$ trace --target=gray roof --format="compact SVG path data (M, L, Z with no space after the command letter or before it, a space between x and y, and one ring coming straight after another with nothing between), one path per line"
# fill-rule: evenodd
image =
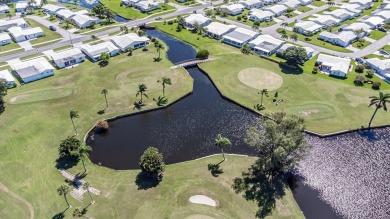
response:
M38 75L40 72L33 66L29 66L21 69L16 70L17 74L23 79L31 76Z
M268 42L263 42L258 45L256 46L266 50L271 51L272 51L278 47L279 45Z

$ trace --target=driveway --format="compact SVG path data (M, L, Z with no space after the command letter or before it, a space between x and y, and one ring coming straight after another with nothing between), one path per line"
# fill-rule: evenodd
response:
M22 42L18 42L18 45L22 48L26 50L30 50L33 49L32 46L29 41L24 41Z
M43 25L48 28L51 26L57 27L55 28L57 29L56 32L59 33L62 37L63 39L61 40L69 39L69 37L75 38L80 36L81 35L71 33L64 29L60 27L57 23L53 23L45 19L45 18L33 15L30 15L26 17L29 18Z

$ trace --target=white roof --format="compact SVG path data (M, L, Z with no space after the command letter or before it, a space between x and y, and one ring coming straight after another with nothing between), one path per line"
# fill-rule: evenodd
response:
M140 7L144 9L147 9L151 7L149 6L157 6L158 4L152 1L146 0L142 1L141 1L137 3L136 2L136 6Z
M9 35L6 33L0 33L0 41L4 41L9 40L11 39Z
M380 11L379 13L375 14L375 16L380 16L386 19L386 20L390 19L390 11L386 10L382 10L384 11Z
M302 3L306 3L304 4L308 3L311 3L313 1L311 0L298 0Z
M55 12L61 9L64 9L65 7L52 4L46 4L42 6L42 9L53 12Z
M141 37L139 36L135 33L129 33L124 35L118 36L112 36L110 40L114 43L121 48L125 48L132 44L132 43L137 42L145 42L149 41L149 38L143 36Z
M268 10L274 13L274 14L278 14L283 11L287 10L287 7L283 5L276 5L269 7L264 9L264 10Z
M38 58L33 59L26 61L20 61L15 63L11 63L10 65L12 69L16 71L21 78L24 78L32 76L37 75L47 70L54 70L54 68L44 57L40 57Z
M259 0L242 0L238 2L241 4L250 6L255 5L261 3L261 1Z
M79 48L72 48L64 51L56 52L51 55L51 58L54 60L63 60L69 58L74 58L85 57L84 55Z
M333 70L336 71L340 71L346 73L348 72L351 60L348 58L344 58L327 55L323 54L319 54L317 60L317 62L321 62L322 64L323 65L330 66L332 71Z
M343 4L339 7L342 9L344 9L352 11L359 11L361 12L365 10L365 7L355 3L346 3L344 4Z
M22 29L23 28L16 26L18 27L12 27L7 30L16 38L22 36L32 35L34 34L43 33L43 31L40 27L36 27L32 28Z
M284 3L283 4L288 7L291 8L289 7L294 8L297 6L301 4L302 3L298 0L290 0Z
M245 41L249 40L257 35L258 35L258 33L250 30L239 27L233 31L224 36L224 38L241 43L245 42Z
M365 20L363 22L372 24L376 26L382 24L384 21L384 19L380 17L376 16L372 16Z
M82 26L90 21L94 21L95 22L99 21L99 18L95 17L88 16L88 15L81 14L77 14L72 17L72 18L74 22L75 22L78 27Z
M328 13L327 11L323 13L326 14L332 15L336 17L342 18L350 16L354 16L354 13L349 11L345 9L336 9L336 10L329 12Z
M340 23L341 21L342 20L333 17L329 15L320 15L316 18L312 20L314 21L321 24L326 24L327 26L327 23L331 21L332 22L336 23Z
M350 0L349 3L365 4L367 4L371 3L372 5L372 0Z
M390 59L386 59L382 60L377 58L372 58L364 60L372 65L376 66L378 68L383 71L389 71L390 73Z
M243 10L245 7L241 4L232 4L230 5L225 5L220 8L222 8L226 9L230 11Z
M355 33L352 31L344 31L335 33L331 33L326 31L322 32L321 32L320 36L327 37L325 38L337 39L343 42L349 42L353 40L357 37Z
M28 5L27 1L18 1L16 4L15 8L26 8Z
M81 10L79 11L72 12L75 14L82 15L89 15L89 12L86 10Z
M2 4L0 4L0 11L8 11L9 9L10 8L6 5Z
M210 19L206 17L201 14L193 14L189 15L189 16L185 18L185 22L193 25L196 23L201 24L208 22Z
M74 14L75 13L67 9L61 9L55 13L57 14L57 15L65 18L69 18L73 16Z
M206 31L216 35L222 35L236 28L236 26L234 25L227 25L217 22L211 22L210 24L205 27L205 29Z
M3 79L8 82L15 82L15 80L9 71L7 69L5 70L0 70L0 79Z
M269 35L259 35L258 37L248 43L252 46L250 47L252 47L270 52L270 51L275 49L275 48L280 46L285 43L285 41L277 39Z
M367 32L370 32L371 30L369 25L365 23L359 22L355 22L351 24L342 28L345 30L348 30L353 31L362 29Z
M322 28L322 25L316 23L312 21L301 21L303 22L299 22L294 25L294 27L296 27L304 29L306 31L314 31L319 29Z
M273 16L275 15L271 12L269 11L264 11L257 9L251 9L250 14L252 16L256 17L261 20L262 19Z
M80 45L81 49L85 50L86 52L95 57L100 55L100 54L104 52L108 52L111 53L112 51L119 50L112 42L110 42L106 41L108 42L104 42L97 44L93 45L87 44Z
M23 26L27 25L26 21L22 18L16 18L18 19L6 20L0 20L0 27L3 26Z

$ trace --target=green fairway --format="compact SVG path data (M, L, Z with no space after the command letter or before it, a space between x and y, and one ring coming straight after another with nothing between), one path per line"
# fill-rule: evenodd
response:
M120 2L122 1L118 0L100 0L100 2L110 9L114 11L117 14L125 18L130 19L138 19L153 15L158 13L162 13L159 15L165 14L166 11L173 12L176 8L170 5L166 5L161 3L159 5L159 9L149 12L144 13L137 10L132 7L121 6Z
M29 212L26 206L18 200L6 193L0 190L0 207L1 205L0 212L1 218L15 218L26 219L30 218L29 213Z
M198 36L187 31L183 31L178 34L188 37L182 38L190 43L209 50L214 61L201 64L201 68L207 72L220 90L224 95L251 109L261 100L258 94L259 89L254 89L239 81L239 72L248 68L262 68L276 73L283 77L283 85L278 89L270 93L270 97L265 99L266 113L282 110L299 113L307 120L307 129L324 134L337 131L359 128L366 125L375 109L367 107L369 102L369 96L378 95L378 91L372 90L368 84L363 87L357 87L352 83L357 74L352 70L349 74L348 79L342 79L330 77L324 74L319 74L313 75L311 72L315 62L316 57L307 62L303 68L303 74L294 74L290 71L282 68L277 64L252 55L243 55L239 49L229 46L206 37L204 38ZM374 121L375 125L383 125L389 123L386 119L389 115L383 111L379 111ZM176 31L169 32L171 25L162 25L161 23L156 26L161 30L167 30L170 34L177 35ZM390 85L375 77L373 81L381 81L384 92L390 92ZM277 107L273 101L273 96L276 91L278 92L278 99L283 99L283 102ZM197 37L190 37L191 34Z

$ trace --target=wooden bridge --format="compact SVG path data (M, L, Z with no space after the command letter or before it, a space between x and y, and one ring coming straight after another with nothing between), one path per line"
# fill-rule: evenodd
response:
M212 61L212 59L189 59L191 60L180 61L182 62L175 63L173 67L170 68L173 68L188 67L198 65L196 64Z

